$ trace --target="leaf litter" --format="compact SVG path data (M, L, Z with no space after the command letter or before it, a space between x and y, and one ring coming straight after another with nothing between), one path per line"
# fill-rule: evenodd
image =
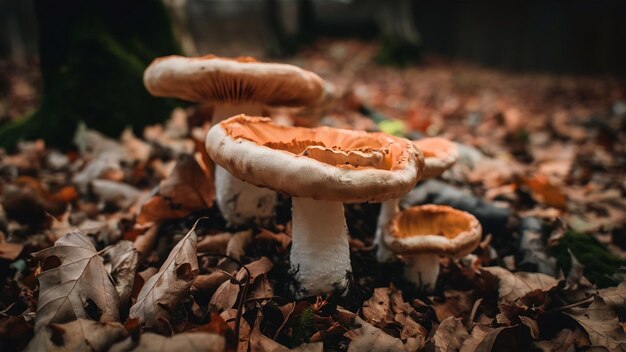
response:
M127 129L119 139L106 137L83 126L76 137L77 152L60 152L39 141L21 143L15 154L0 152L0 318L0 350L144 351L157 349L219 351L474 351L507 350L567 351L602 347L612 351L626 351L626 203L623 165L626 161L626 117L620 107L626 99L624 83L614 79L505 73L464 64L427 59L423 66L401 70L373 64L376 44L351 41L320 41L292 60L335 83L339 99L324 110L323 124L347 128L385 129L392 123L376 125L378 120L401 121L407 138L440 135L458 142L460 162L440 179L422 182L400 202L404 207L424 203L448 204L475 214L484 226L485 238L475 253L458 261L444 259L437 289L427 296L402 279L402 263L378 264L372 244L378 205L346 205L353 271L349 294L293 299L290 289L295 284L289 273L290 201L280 197L275 221L264 228L227 228L214 203L212 165L201 142L208 126L202 122L202 109L176 109L166 125L149 126L139 138ZM288 122L291 112L274 110L272 114Z

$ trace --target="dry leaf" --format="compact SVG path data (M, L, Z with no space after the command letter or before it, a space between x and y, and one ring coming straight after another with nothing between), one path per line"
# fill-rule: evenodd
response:
M551 207L563 209L567 206L567 198L561 189L549 181L548 177L538 173L530 177L522 177L523 183L529 187L534 198L539 202Z
M507 303L511 303L533 291L538 290L542 292L547 292L555 288L558 284L557 280L547 275L539 273L533 273L519 272L513 273L501 267L485 267L480 269L482 274L487 273L496 277L499 281L499 296L501 300Z
M361 351L380 352L405 351L404 345L400 339L391 336L360 318L361 317L356 316L354 322L361 327L350 330L343 335L352 341L350 342L348 348L348 352L357 352Z
M40 287L35 326L36 331L51 323L62 323L81 318L98 320L104 322L117 321L119 317L119 297L114 285L104 267L102 259L98 254L94 246L87 237L78 232L70 232L56 242L54 246L33 254L42 264L42 271L38 278Z
M449 352L458 351L464 340L468 338L469 335L460 318L449 317L440 323L433 337L434 346L436 352Z
M123 341L114 345L110 348L109 352L150 352L154 351L205 352L223 352L226 348L225 338L216 334L201 332L193 332L191 333L183 333L175 335L171 337L167 337L152 333L145 333L140 336L139 341L134 341L130 337Z
M189 290L194 279L198 272L198 265L196 253L196 233L194 227L180 240L172 250L157 274L151 277L142 288L137 298L137 302L131 307L129 317L132 318L137 318L147 327L155 326L158 322L167 321L169 315L169 311L173 309Z
M6 241L4 233L0 229L0 259L12 261L18 257L22 251L24 246L22 244L12 243Z
M618 351L626 351L626 334L619 322L618 317L615 311L599 297L596 296L591 305L587 308L572 308L567 314L578 322L588 334L590 342L594 346L603 346L611 350Z
M503 330L508 329L505 327L493 328L485 325L479 324L475 324L472 330L470 335L463 343L460 349L460 352L490 352L498 336Z
M464 318L468 317L473 306L473 300L472 302L471 292L467 292L451 290L446 290L444 293L444 298L443 300L437 297L433 297L433 306L438 320L443 321L450 317L459 317Z
M142 205L137 222L140 224L184 217L195 211L212 207L215 194L214 183L211 175L205 173L192 156L185 154L180 156L176 165L171 175L161 182L155 194L151 197Z
M219 233L221 234L208 235L203 238L197 244L197 252L205 252L215 254L226 254L226 250L229 242L232 236L232 233Z
M383 328L394 321L394 313L391 309L391 305L388 288L375 288L371 298L363 303L362 311L366 321L375 326L381 328Z
M137 268L139 264L139 254L131 241L122 240L102 251L101 254L104 260L106 270L114 280L116 289L119 295L121 304L124 305L129 302L133 287Z
M126 209L133 205L141 197L141 191L130 185L125 183L107 180L93 180L91 183L91 189L101 202L114 205L121 209Z
M236 301L239 293L240 287L239 285L230 281L226 281L218 288L212 297L209 306L212 306L220 310L225 309L232 308ZM273 263L266 257L261 257L260 259L244 266L250 271L250 285L254 285L257 277L267 274L273 267ZM243 281L245 280L246 272L242 267L236 275L237 280Z
M126 336L126 331L120 323L102 323L84 319L77 320L63 324L52 324L45 328L38 331L25 350L26 351L94 351L101 352L108 351L111 346L118 341Z
M587 345L588 342L584 336L582 335L586 334L579 329L573 331L569 329L565 329L557 333L557 334L553 339L545 341L539 341L535 343L535 347L545 352L567 352L571 351L576 350L584 345Z
M609 306L612 308L617 309L623 308L626 304L626 282L622 282L616 287L611 287L603 289L597 291L597 295Z
M264 317L259 309L254 326L250 334L250 352L323 352L323 343L320 342L314 343L303 344L293 349L290 349L273 340L262 333L260 327L260 323Z

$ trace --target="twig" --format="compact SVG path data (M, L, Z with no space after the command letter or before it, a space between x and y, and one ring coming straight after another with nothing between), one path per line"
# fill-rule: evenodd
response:
M564 306L553 309L552 311L559 311L575 307L583 305L589 303L593 302L594 298L594 296L592 296L584 300L574 303Z
M209 256L223 258L227 259L236 263L239 267L244 269L246 273L244 285L243 283L235 277L225 272L229 276L236 281L240 288L240 292L238 296L238 301L237 312L235 322L235 330L234 334L236 343L238 347L239 342L239 338L240 326L243 312L243 308L244 300L247 294L248 288L249 287L251 274L247 267L238 260L234 258L227 255L222 254L204 253L198 253L197 255L198 257L205 256Z

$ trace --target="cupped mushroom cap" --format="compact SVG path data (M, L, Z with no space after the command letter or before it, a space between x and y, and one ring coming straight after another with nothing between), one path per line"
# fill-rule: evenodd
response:
M455 143L444 138L436 137L431 137L413 141L415 146L422 151L425 159L425 169L422 178L424 179L437 177L439 176L453 165L458 160L458 151Z
M444 205L424 205L409 208L397 214L390 223L389 228L384 237L385 244L395 253L408 255L415 254L436 254L460 257L470 253L479 245L482 233L482 228L478 220L471 214Z
M271 188L295 197L305 197L320 200L347 202L378 202L402 196L411 190L420 178L423 166L423 157L410 141L384 134L324 127L312 128L292 127L275 125L267 118L238 115L223 121L211 128L207 136L206 147L212 159L236 177L254 185Z
M195 102L235 103L252 102L273 106L312 106L323 100L328 89L324 80L314 73L289 64L266 63L258 62L252 57L224 58L209 55L200 57L169 56L155 59L144 72L144 85L151 94L160 97L172 97Z

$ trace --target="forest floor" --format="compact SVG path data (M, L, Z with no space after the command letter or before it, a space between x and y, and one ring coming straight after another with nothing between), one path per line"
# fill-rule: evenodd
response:
M416 139L423 136L442 136L458 143L460 160L439 179L422 182L400 202L403 207L428 203L447 204L474 214L483 226L483 240L477 250L458 261L441 258L442 270L434 293L423 293L404 280L402 262L378 264L372 242L380 204L346 204L353 273L348 295L294 299L289 289L293 281L288 269L291 207L288 197L280 197L275 220L266 227L228 229L215 204L211 163L204 149L206 111L192 108L175 110L166 124L147 127L139 138L128 130L116 140L82 127L74 138L77 150L63 153L38 141L23 142L15 154L0 153L0 350L94 350L139 351L159 348L189 350L287 351L393 351L397 350L458 351L573 351L597 345L611 351L626 351L626 83L615 78L513 73L428 57L421 65L399 69L375 64L376 45L352 41L322 41L287 61L313 71L335 84L341 101L324 111L320 123L336 127L387 131ZM4 65L0 69L0 121L20 116L37 106L37 73ZM293 110L274 110L275 119L292 123ZM308 123L302 116L295 122Z

